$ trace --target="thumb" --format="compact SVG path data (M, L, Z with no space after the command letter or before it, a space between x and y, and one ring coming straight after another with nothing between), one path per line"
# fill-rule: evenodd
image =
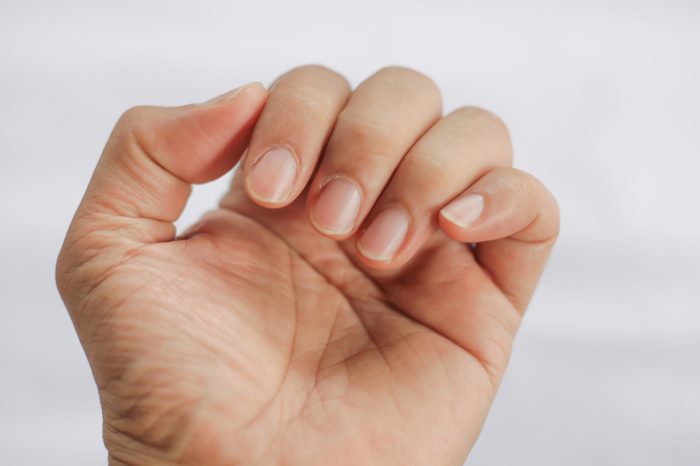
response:
M218 178L231 169L240 158L249 141L256 120L267 98L267 92L258 82L239 88L202 104L168 108L164 107L142 106L130 109L120 118L109 139L67 235L66 244L73 238L84 238L89 235L99 238L97 247L105 247L111 244L127 242L132 245L173 240L175 232L174 223L184 208L193 183L202 183Z
M56 280L60 292L67 304L81 296L76 290L89 290L92 282L99 279L117 263L124 260L137 248L145 244L172 240L176 232L173 223L184 209L192 184L213 180L232 168L241 156L248 143L255 123L267 99L267 91L259 84L255 83L237 89L205 103L172 108L144 106L128 110L118 121L108 141L81 203L73 219L56 264Z

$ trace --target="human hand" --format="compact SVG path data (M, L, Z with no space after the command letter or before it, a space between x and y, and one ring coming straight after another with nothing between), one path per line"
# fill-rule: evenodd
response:
M113 465L353 464L456 465L463 463L481 428L507 364L513 338L558 232L558 208L549 192L531 176L512 168L508 131L496 117L480 109L464 107L442 117L440 92L429 78L405 68L384 68L351 91L343 77L323 67L305 66L282 75L268 91L253 84L206 103L173 108L139 107L126 112L115 127L69 231L57 264L57 282L93 370L103 410L105 443ZM204 183L226 174L248 149L221 204L179 237L173 225L183 209L193 183Z

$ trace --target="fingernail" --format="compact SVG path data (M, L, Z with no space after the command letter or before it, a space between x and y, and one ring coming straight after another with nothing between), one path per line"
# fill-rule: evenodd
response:
M474 222L480 217L484 207L484 197L478 194L467 194L457 199L441 210L441 215L452 223L462 228L466 228Z
M248 176L248 186L253 196L258 199L267 202L278 203L287 199L291 193L296 176L297 168L297 161L293 154L286 148L281 147L269 150L254 164Z
M215 97L203 103L206 104L215 104L220 103L231 100L245 91L251 88L256 87L262 87L262 82L254 82L242 86Z
M409 222L408 216L404 210L396 207L391 207L382 211L372 222L362 236L358 244L358 247L361 253L368 258L378 261L387 261L391 260L403 242L408 230Z
M312 211L312 220L317 228L325 233L336 234L342 234L351 231L354 225L361 203L361 195L359 187L353 182L344 178L335 178L326 184L321 192L314 205Z

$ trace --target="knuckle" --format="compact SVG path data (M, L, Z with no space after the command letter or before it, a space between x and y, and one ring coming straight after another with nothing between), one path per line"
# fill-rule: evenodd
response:
M150 113L150 107L144 106L134 106L125 111L119 118L113 130L108 144L108 148L112 148L116 147L122 151L131 151L136 147L146 150L147 147L151 145L151 132L147 129Z
M391 128L381 121L374 119L348 115L344 110L339 114L334 132L339 134L340 138L346 141L352 141L352 144L364 148L374 148L373 153L378 147L382 153L387 151L380 149L383 147L388 147L391 143Z
M118 120L115 127L124 131L132 132L142 125L148 112L148 106L135 106L124 111Z
M425 74L412 68L395 65L391 65L379 69L375 74L383 77L406 81L420 81L431 86L437 87L432 80Z
M504 178L510 185L514 195L527 199L531 199L540 209L540 215L545 219L548 226L546 235L548 239L555 238L559 235L560 227L560 206L553 194L541 180L529 172L514 168L504 168L496 171L496 175Z
M319 82L324 87L333 87L337 86L342 88L344 92L350 92L350 83L343 75L327 67L317 64L305 64L292 69L277 78L270 87L270 92L284 90L292 88L307 88L317 94L319 94Z
M520 196L524 196L531 199L535 196L542 185L537 178L527 172L513 168L507 172L510 176L510 183L513 188Z
M274 120L284 121L291 115L295 115L297 119L301 118L305 120L310 120L315 124L322 127L327 125L332 114L333 106L329 99L317 93L312 88L298 87L291 93L285 95L278 105L269 107Z
M526 199L535 199L542 187L541 182L535 177L529 173L519 169L511 167L498 167L488 174L490 180L502 189L504 189L511 193L511 196Z
M290 71L290 73L307 75L305 74L313 75L317 75L329 78L343 83L349 87L349 82L343 75L336 71L323 65L317 64L306 64L295 68Z
M301 72L304 73L308 72L311 73L335 73L331 69L323 65L318 64L314 63L309 63L295 67L290 70L290 73L297 73Z
M415 91L423 92L436 99L441 100L441 93L439 88L435 82L427 75L412 68L402 66L392 65L381 68L374 75L396 82L396 84L409 87Z
M150 153L155 145L156 147L157 138L154 129L155 125L154 116L155 107L141 105L132 107L125 111L118 120L113 130L107 145L108 150L116 148L121 155L131 156L135 153Z
M397 79L429 79L424 74L412 68L396 65L389 65L379 69L376 74L385 77L391 77Z
M345 78L333 71L320 65L304 65L290 71L278 79L273 86L274 90L271 95L271 101L275 103L267 107L267 113L272 114L283 121L289 118L289 114L300 116L324 127L328 125L330 121L340 109L343 101L342 97L349 94L349 85Z
M469 106L462 106L453 111L454 114L465 120L467 120L471 123L477 121L490 128L498 132L504 133L508 133L508 128L501 118L492 112L481 107Z
M509 165L512 164L512 144L509 129L502 119L492 112L481 107L469 106L463 106L454 110L451 115L460 121L461 127L479 137L486 137L493 141L497 146L497 151L505 158Z

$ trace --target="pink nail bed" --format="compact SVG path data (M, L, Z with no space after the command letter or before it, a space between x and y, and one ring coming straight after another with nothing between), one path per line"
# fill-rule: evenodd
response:
M341 234L349 232L353 229L361 204L361 193L359 188L353 181L340 177L333 179L324 186L312 209L312 221L318 229L326 233L333 234Z
M396 207L389 207L380 212L374 219L362 236L358 244L358 248L363 255L370 259L378 261L388 261L392 259L402 244L408 231L409 223L409 218L407 214L403 209Z
M297 171L297 161L293 154L286 148L281 147L269 150L254 164L248 176L248 185L253 195L261 200L276 203L286 200L289 196L293 187Z

